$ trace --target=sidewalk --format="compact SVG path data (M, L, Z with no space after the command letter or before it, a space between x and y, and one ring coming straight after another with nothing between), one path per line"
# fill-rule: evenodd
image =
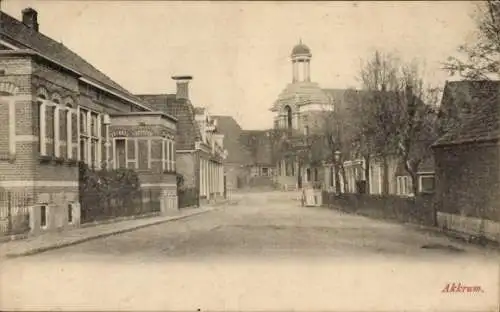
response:
M146 218L140 218L129 220L103 224L92 226L85 226L61 232L54 232L26 238L26 239L10 241L0 244L0 258L11 258L30 255L50 250L64 247L85 242L91 240L136 230L145 227L185 218L205 213L223 208L224 204L219 203L197 208L182 208L177 213L166 216L158 216ZM230 204L230 202L225 202L225 204Z

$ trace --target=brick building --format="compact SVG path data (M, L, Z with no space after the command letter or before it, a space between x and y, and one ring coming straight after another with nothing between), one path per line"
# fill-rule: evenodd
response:
M38 13L30 8L22 11L22 22L0 11L0 185L3 190L21 191L31 195L30 204L40 208L41 214L47 214L47 228L69 227L67 209L75 209L75 215L79 214L78 163L83 162L98 170L105 166L109 168L132 168L139 172L143 188L153 188L162 192L163 196L176 196L175 165L176 118L163 112L154 112L146 103L123 88L67 47L41 33L37 19Z
M217 130L217 124L205 108L193 106L189 97L189 83L192 78L191 76L176 76L172 77L177 83L177 89L175 94L143 94L137 96L144 100L155 110L162 111L177 118L177 147L176 151L177 167L177 172L183 176L184 187L195 189L201 201L213 200L222 197L224 192L224 160L227 156L224 146L224 135Z
M491 239L500 240L500 125L499 121L500 91L500 81L461 81L447 83L443 96L442 107L449 117L456 118L457 122L449 124L449 128L445 135L438 140L433 146L436 169L436 206L438 210L438 222L447 228L477 235L480 231Z
M241 141L240 139L244 131L235 119L231 116L213 116L214 120L216 120L218 131L224 135L223 144L228 153L224 163L224 168L226 179L226 184L229 191L243 188L249 186L251 166L253 162L250 153L245 145Z

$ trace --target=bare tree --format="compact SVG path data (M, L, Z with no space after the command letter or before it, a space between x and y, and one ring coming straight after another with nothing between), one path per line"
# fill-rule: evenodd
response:
M359 151L367 158L381 159L383 172L382 194L388 194L389 186L389 159L395 157L402 161L406 170L412 179L415 195L418 189L417 178L418 169L423 160L431 155L430 146L436 138L436 120L437 116L435 106L427 103L437 104L437 94L436 89L428 88L424 83L418 62L403 63L394 56L389 54L383 54L377 51L363 66L360 75L364 90L360 91L351 118L358 129L354 138Z
M399 118L398 104L395 100L394 91L398 89L398 78L399 60L394 56L390 54L384 54L377 50L371 58L362 64L359 76L362 84L362 90L356 95L353 107L350 114L350 120L355 124L358 131L353 137L355 145L360 153L364 155L368 164L372 158L382 160L383 175L382 194L388 194L389 190L389 158L397 154L398 148L397 135Z
M475 17L477 29L472 43L461 45L458 50L465 57L449 57L445 64L444 68L449 71L451 75L457 74L468 79L479 79L500 78L500 1L489 0L483 1L477 3Z
M437 112L438 94L438 89L425 85L418 63L414 63L403 65L400 73L398 90L396 92L396 99L399 109L399 121L395 122L400 125L397 134L398 146L398 153L402 159L405 168L412 180L413 193L418 194L418 178L417 174L420 165L424 160L432 155L431 146L433 142L437 139L438 129L438 116Z

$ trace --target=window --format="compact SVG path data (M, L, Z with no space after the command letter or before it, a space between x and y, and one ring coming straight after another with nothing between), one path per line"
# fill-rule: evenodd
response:
M47 206L48 205L44 204L40 206L40 225L43 229L44 228L47 226Z
M87 163L88 162L87 157L88 154L87 151L88 144L87 143L88 139L86 138L81 138L79 143L80 145L80 160L85 163Z
M332 167L334 166L330 167L330 186L333 187L334 185L335 177L334 172L334 168Z
M174 171L176 170L175 161L175 145L174 141L170 141L170 152L171 170Z
M82 108L80 108L79 118L80 117L79 127L80 135L80 160L92 167L100 170L101 165L102 155L101 141L105 141L102 135L101 126L102 119L98 113Z
M314 168L314 181L316 182L320 181L319 180L318 168Z
M114 154L115 160L115 168L125 168L127 167L126 160L126 140L124 139L115 139L115 156Z
M308 168L306 170L306 182L310 182L311 180L311 170L312 169Z
M304 135L307 136L309 135L309 126L305 125L307 126L304 126Z
M68 222L69 224L73 223L73 206L74 205L70 204L68 206Z
M263 167L262 170L262 175L264 176L268 176L269 174L269 169L265 167Z
M40 148L39 153L43 156L47 155L47 149L46 130L47 132L46 125L46 101L48 97L47 91L42 88L37 91L37 105L39 133L39 142Z
M286 176L294 176L295 172L294 171L294 164L292 160L288 159L286 160L285 161L285 166L286 173L285 171Z
M164 149L163 153L164 169L168 171L170 171L171 170L170 165L169 154L170 156L170 149L169 140L164 140L163 143L163 149Z
M80 133L84 135L88 134L87 133L87 111L83 109L80 109Z
M71 104L67 103L65 107L66 109L66 114L63 118L65 122L65 129L63 126L63 133L66 133L65 134L62 139L66 141L66 155L67 159L72 159L73 157L72 153L73 149L72 147L73 133L73 129L72 131L73 126L72 123L73 119L72 114L73 116L72 108Z
M408 196L412 195L413 192L411 178L408 176L398 176L397 179L397 194L399 195Z
M420 192L425 193L430 193L434 192L435 186L435 179L434 175L423 175L419 177L420 183Z
M98 139L94 138L92 138L91 141L91 158L89 161L90 165L94 168L99 168L100 157L99 156L99 143Z
M286 122L287 128L291 129L292 127L292 111L290 106L286 106L285 109L286 118Z

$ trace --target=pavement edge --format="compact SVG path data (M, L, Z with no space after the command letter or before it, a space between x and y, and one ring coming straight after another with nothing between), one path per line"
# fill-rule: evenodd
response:
M214 211L219 209L222 207L214 207L212 208L208 208L205 210L199 211L195 211L191 213L185 215L175 216L169 217L163 220L159 220L154 222L138 225L114 231L107 232L80 238L72 241L36 248L31 249L27 251L18 253L6 253L4 257L9 259L21 257L28 256L66 247L79 244L90 241L111 236L129 232L133 231L147 227L178 220Z

